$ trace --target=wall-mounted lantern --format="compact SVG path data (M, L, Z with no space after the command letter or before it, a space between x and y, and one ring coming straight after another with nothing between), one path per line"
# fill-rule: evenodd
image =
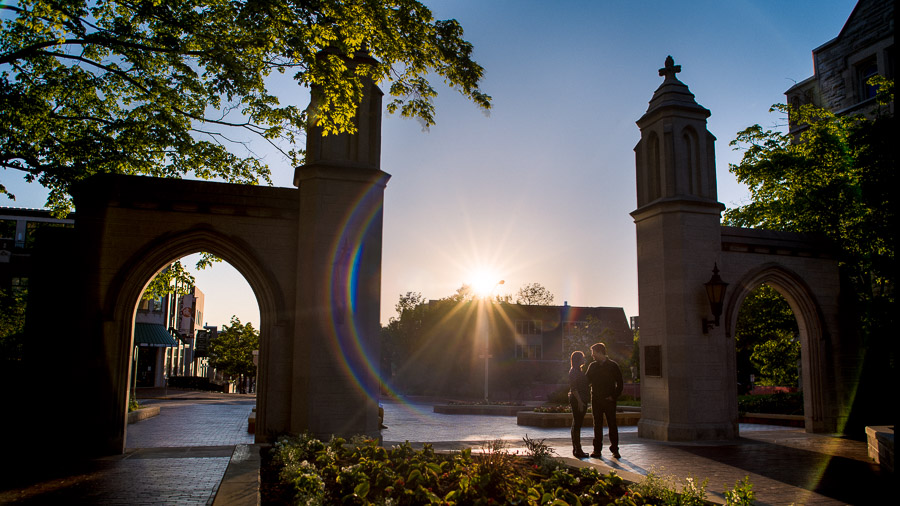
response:
M719 275L719 271L717 267L717 263L714 263L713 275L708 282L704 284L710 307L714 320L710 321L705 318L702 319L702 323L703 333L706 334L713 325L719 326L725 292L729 283L725 283Z

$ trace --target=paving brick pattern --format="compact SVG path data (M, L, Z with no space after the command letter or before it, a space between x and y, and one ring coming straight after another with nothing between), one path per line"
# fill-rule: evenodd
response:
M93 460L63 471L45 471L44 478L28 480L27 485L0 491L0 504L208 505L212 503L236 445L253 443L253 435L247 433L247 418L256 404L252 396L199 393L169 390L169 400L152 399L142 400L142 404L160 406L160 415L127 426L126 454Z
M253 434L247 434L247 420L256 401L246 400L230 402L211 400L180 400L178 401L144 401L148 405L157 405L161 407L160 415L128 426L126 436L126 448L178 447L251 444L255 441Z
M211 503L229 461L229 457L209 458L123 459L94 461L87 472L65 479L43 483L19 492L18 496L0 495L0 502L20 504L93 504L120 505L205 505Z
M160 416L128 426L126 454L94 460L62 473L49 473L22 486L0 489L0 504L211 504L219 487L235 445L252 443L253 437L246 433L246 419L255 403L251 396L196 396L175 393L168 401L148 400L161 406ZM864 442L804 433L801 429L741 424L741 439L732 442L670 443L638 440L635 427L622 427L620 442L621 459L583 459L603 472L613 470L635 477L652 472L681 481L688 477L708 481L709 499L718 499L740 479L749 475L758 504L807 504L824 505L873 503L894 496L893 482L868 459ZM433 443L436 449L480 448L485 442L503 438L511 451L525 453L522 436L545 440L560 456L571 456L568 428L538 428L517 426L515 417L434 414L430 404L411 404L385 401L385 443L389 445L406 440ZM591 428L583 428L583 441L590 444Z
M602 459L583 459L603 472L614 470L645 476L651 472L680 483L690 477L699 482L708 479L707 491L709 500L724 499L724 491L732 489L737 481L749 475L758 503L775 505L802 504L822 505L865 504L875 498L893 497L894 489L889 480L867 456L866 443L822 435L807 434L803 430L768 425L740 424L740 440L726 442L670 443L638 439L636 427L620 427L620 460L613 459L606 448ZM437 449L451 450L468 447L477 450L489 441L501 439L507 442L509 451L525 453L522 438L542 439L562 457L572 457L568 428L541 428L517 426L515 417L499 417L434 414L428 404L384 402L386 430L382 432L386 445L405 441L430 442ZM582 443L589 453L593 430L585 426L582 430Z

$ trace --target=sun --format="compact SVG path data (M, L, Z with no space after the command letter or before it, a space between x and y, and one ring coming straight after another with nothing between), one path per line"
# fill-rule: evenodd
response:
M474 294L478 297L487 297L491 296L497 287L505 283L494 270L486 268L480 268L472 271L467 282L471 287Z

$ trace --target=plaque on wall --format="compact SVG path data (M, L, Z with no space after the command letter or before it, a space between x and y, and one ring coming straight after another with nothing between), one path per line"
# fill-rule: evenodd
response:
M645 366L644 375L651 377L662 377L662 368L661 345L655 345L653 346L644 346L644 364Z

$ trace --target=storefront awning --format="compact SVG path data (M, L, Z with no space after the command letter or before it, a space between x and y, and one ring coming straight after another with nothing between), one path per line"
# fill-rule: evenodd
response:
M162 347L174 347L178 345L163 325L142 323L135 323L134 346Z

